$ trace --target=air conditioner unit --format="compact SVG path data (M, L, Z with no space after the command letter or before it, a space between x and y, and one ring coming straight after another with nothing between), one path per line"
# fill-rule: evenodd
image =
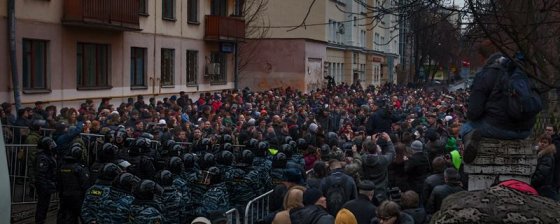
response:
M221 74L220 73L220 64L218 63L210 63L206 65L206 76L215 75Z

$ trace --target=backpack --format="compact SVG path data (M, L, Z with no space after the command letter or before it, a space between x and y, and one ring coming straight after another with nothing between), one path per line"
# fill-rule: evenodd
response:
M507 105L505 109L510 118L514 120L525 120L533 118L543 109L543 104L540 96L534 87L532 82L524 71L515 65L515 63L508 60L501 60L506 62L499 62L489 67L497 68L502 71L502 74L496 83L496 86L501 86L501 91L505 96Z
M327 202L327 208L330 215L336 216L339 210L343 207L344 203L348 201L348 197L345 192L342 181L333 184L329 184L330 180L330 179L331 178L327 179L327 183L329 186L325 194Z

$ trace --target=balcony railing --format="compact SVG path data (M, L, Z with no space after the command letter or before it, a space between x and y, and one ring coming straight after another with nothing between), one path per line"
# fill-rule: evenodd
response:
M218 41L223 40L236 40L241 39L245 37L245 21L241 18L221 16L206 15L205 20L205 25L206 29L205 34L205 40L214 40Z
M64 0L64 11L63 24L70 25L92 27L96 27L105 29L124 30L140 30L139 23L139 0Z

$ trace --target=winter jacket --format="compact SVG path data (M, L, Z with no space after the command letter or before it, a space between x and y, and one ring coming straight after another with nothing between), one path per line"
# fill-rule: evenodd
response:
M355 183L352 177L344 173L342 169L335 169L331 174L321 180L321 186L320 190L327 199L327 203L329 201L329 197L328 193L330 188L334 188L332 187L339 183L344 191L345 200L344 203L351 200L355 199L357 196L357 188ZM339 211L335 211L336 208L328 208L329 214L334 216ZM342 206L343 204L339 205Z
M554 155L556 151L554 144L550 144L543 149L540 149L538 153L537 167L534 173L531 178L531 185L538 191L540 188L553 185L554 175L554 170L555 160Z
M360 194L359 193L358 198L347 202L343 205L343 208L345 208L351 212L354 216L356 219L358 223L370 223L372 219L376 218L376 208L366 195Z
M428 216L424 208L414 208L412 209L406 209L402 211L402 212L407 214L413 218L415 224L420 224L429 223Z
M435 187L441 185L445 184L444 177L443 173L436 173L427 177L424 182L421 197L421 202L422 200L425 206L426 204L428 199L432 192Z
M495 86L499 85L500 79L502 72L500 69L491 67L503 56L501 54L497 53L489 57L483 69L476 75L471 89L471 93L468 102L469 107L467 113L468 120L473 121L479 121L486 122L491 125L498 128L511 130L526 131L531 129L535 123L536 119L535 117L528 119L516 120L510 119L506 111L507 105L507 97Z
M429 175L430 171L430 164L427 158L423 152L415 152L405 163L405 171L409 178L409 182L412 186L413 190L421 196L424 180Z
M363 175L362 179L367 180L373 181L375 184L375 190L374 188L375 196L378 201L383 201L388 198L386 194L388 185L388 169L389 165L393 162L395 156L395 152L393 144L390 141L385 147L385 152L383 155L371 154L366 154L362 156L362 163Z
M430 196L427 203L426 210L429 214L433 214L438 211L440 210L442 202L446 197L450 195L465 190L459 185L455 184L451 184L447 183L449 184L440 185L435 187Z
M294 209L290 210L290 219L292 224L334 224L334 217L328 213L325 209L317 205L309 205L302 208Z

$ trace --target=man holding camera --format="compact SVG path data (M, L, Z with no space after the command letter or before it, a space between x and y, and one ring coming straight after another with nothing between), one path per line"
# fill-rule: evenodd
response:
M363 180L368 180L375 183L375 198L380 202L387 199L388 173L388 168L395 158L395 151L394 146L389 136L386 132L373 135L373 139L367 139L363 144L363 152L365 153L362 157L362 167L364 175ZM387 143L382 148L376 143L381 140Z

